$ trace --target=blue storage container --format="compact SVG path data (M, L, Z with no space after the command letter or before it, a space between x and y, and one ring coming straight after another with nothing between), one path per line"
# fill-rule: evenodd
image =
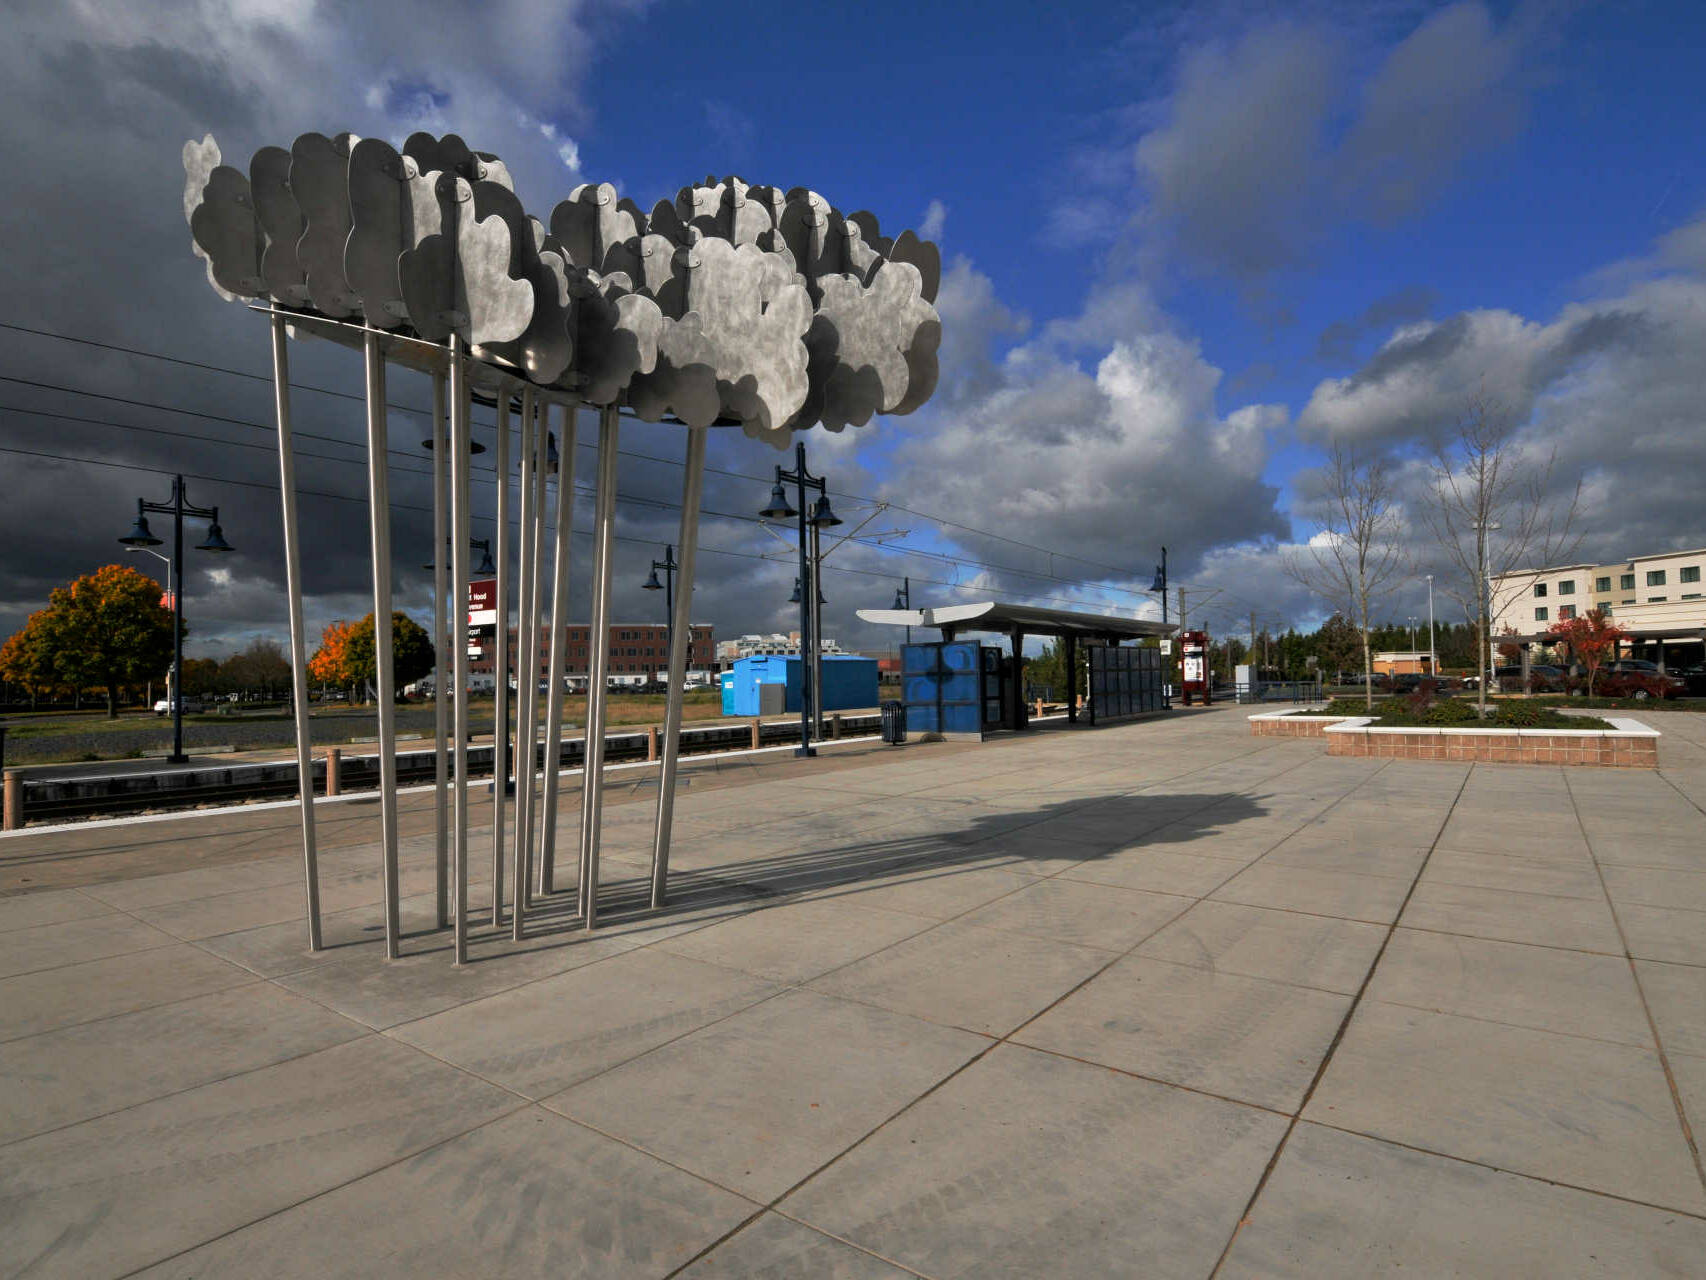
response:
M761 714L761 684L781 684L786 686L786 710L797 715L801 708L801 662L796 655L756 655L736 661L733 671L723 676L723 714L734 716L757 716ZM876 659L853 656L824 656L821 663L823 682L823 710L827 712L854 709L875 708L878 703L878 664Z

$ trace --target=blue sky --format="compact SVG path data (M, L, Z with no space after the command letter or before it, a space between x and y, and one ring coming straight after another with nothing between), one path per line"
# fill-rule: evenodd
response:
M1425 572L1450 572L1419 518L1428 446L1478 392L1500 400L1528 457L1552 457L1551 498L1582 487L1580 555L1602 557L1706 544L1697 488L1706 460L1698 409L1706 400L1706 167L1701 154L1706 11L1688 4L1177 3L791 6L588 0L420 0L411 23L382 22L355 0L242 0L88 6L25 0L0 60L7 107L0 128L19 186L0 214L0 285L32 326L231 368L265 369L263 335L209 295L182 228L180 146L211 131L234 159L311 129L391 136L453 129L508 161L526 208L544 213L581 181L610 181L646 205L712 173L818 189L842 209L872 208L888 231L929 225L944 249L942 386L922 411L808 443L856 516L877 500L906 505L873 524L908 536L838 554L829 625L851 643L877 643L852 615L910 575L925 603L994 594L1155 613L1142 591L1163 542L1215 628L1262 619L1309 624L1328 606L1286 579L1282 563L1313 530L1311 469L1334 440L1385 452L1399 484L1413 560L1383 611L1416 613ZM109 521L63 520L63 494L74 486L88 512L122 509L173 469L207 476L197 500L243 505L268 482L265 452L240 452L203 423L202 445L21 413L89 413L91 391L165 407L125 418L164 427L176 405L265 420L265 386L13 334L0 365L64 389L0 391L0 425L20 480L0 534L39 553L8 560L0 577L0 631L110 553ZM709 519L700 599L720 634L788 626L791 572L750 522ZM261 498L227 567L193 570L206 643L279 632L276 531ZM364 521L357 475L326 462L350 497L313 500L311 619L363 613ZM738 436L716 440L708 505L734 514L757 510L775 454ZM619 516L638 563L675 535L668 509L635 506ZM669 502L679 473L625 459L623 493ZM302 377L357 391L351 362L303 345ZM359 437L339 402L304 400L298 412L325 435ZM627 437L634 451L678 458L678 434L639 425ZM642 567L618 584L617 609L649 617ZM399 546L424 537L406 510L396 515ZM421 583L402 577L409 607L424 606ZM422 404L422 390L399 378L395 395Z

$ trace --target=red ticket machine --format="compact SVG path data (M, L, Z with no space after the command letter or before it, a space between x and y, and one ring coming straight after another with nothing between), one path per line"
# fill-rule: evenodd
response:
M1194 693L1205 706L1213 704L1208 669L1208 638L1206 633L1201 631L1186 631L1181 634L1182 669L1182 688L1184 705L1191 706Z

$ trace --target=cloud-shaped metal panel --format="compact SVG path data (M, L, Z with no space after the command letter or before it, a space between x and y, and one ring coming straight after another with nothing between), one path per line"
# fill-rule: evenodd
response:
M749 433L781 445L790 431L820 422L832 430L920 407L935 388L941 323L933 305L940 279L939 251L910 230L890 239L867 210L845 216L818 193L710 178L645 211L607 184L582 184L552 211L549 231L521 207L500 159L471 149L460 137L419 133L399 152L380 140L306 133L287 151L273 146L256 153L248 177L222 163L213 138L185 145L186 215L213 285L225 296L269 296L281 306L412 332L434 342L458 333L489 366L576 392L592 404L628 403L645 419L677 418L693 426L738 420Z

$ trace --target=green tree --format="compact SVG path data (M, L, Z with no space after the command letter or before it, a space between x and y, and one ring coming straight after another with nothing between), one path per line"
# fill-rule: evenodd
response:
M1067 685L1063 641L1056 640L1048 645L1040 654L1025 659L1025 680L1034 685L1048 687L1056 700L1065 700Z
M173 646L173 613L162 606L159 586L154 580L128 566L113 563L52 592L45 626L55 671L64 682L78 689L98 686L106 692L109 718L117 718L120 685L135 685L161 676L170 666Z
M1360 665L1363 633L1341 614L1335 613L1323 624L1314 637L1314 652L1323 673L1338 673Z
M392 615L393 678L398 689L425 676L433 670L436 660L433 646L426 630L402 613L395 611ZM371 612L348 632L345 668L346 678L358 684L373 682L377 677L374 628L374 616Z
M183 695L187 697L204 697L218 691L220 665L215 659L201 658L186 658L183 663L180 682Z
M264 698L271 698L281 689L288 687L290 680L290 663L278 642L264 637L253 641L243 650L227 658L220 666L220 685L227 692L257 694Z

